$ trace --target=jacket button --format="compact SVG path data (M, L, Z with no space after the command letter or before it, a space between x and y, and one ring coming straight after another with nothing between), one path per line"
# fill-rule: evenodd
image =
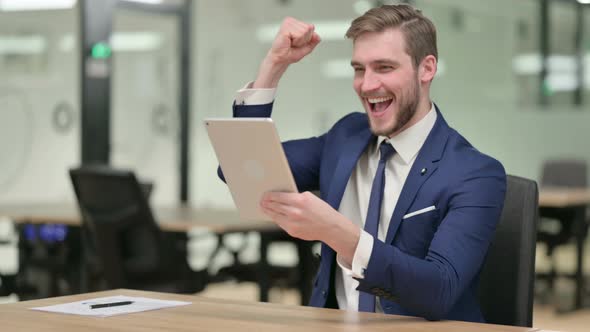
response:
M322 292L322 295L325 299L327 297L327 293L324 289Z

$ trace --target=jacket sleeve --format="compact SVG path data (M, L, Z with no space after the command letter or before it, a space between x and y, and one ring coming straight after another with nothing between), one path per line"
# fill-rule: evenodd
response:
M478 274L486 255L488 247L493 237L503 206L506 187L506 178L504 170L499 162L494 160L464 175L460 181L449 188L451 190L448 209L433 238L426 256L422 259L405 253L396 247L378 240L374 240L374 245L364 279L359 279L359 290L367 292L384 294L415 314L431 320L443 319Z

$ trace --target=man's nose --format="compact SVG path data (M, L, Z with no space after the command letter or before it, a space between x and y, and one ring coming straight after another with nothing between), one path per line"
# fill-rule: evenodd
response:
M380 87L380 83L376 76L372 72L368 71L367 70L364 74L363 79L361 86L361 92L366 93L374 92L376 90Z

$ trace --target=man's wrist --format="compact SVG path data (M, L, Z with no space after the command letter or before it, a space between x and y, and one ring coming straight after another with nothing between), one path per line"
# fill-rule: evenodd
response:
M269 55L263 61L259 69L258 75L255 81L251 87L255 89L264 88L276 88L282 76L287 69L289 64L276 63Z
M349 222L338 223L338 228L337 232L331 234L329 241L325 241L330 247L336 251L341 258L343 262L350 266L352 265L353 258L359 241L361 232L360 228L351 222L347 220L345 220Z

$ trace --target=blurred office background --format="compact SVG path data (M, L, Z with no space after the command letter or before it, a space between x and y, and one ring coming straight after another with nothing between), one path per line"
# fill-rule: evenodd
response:
M351 42L343 37L351 20L375 5L400 1L338 0L194 0L121 1L113 10L111 39L94 56L107 56L110 62L110 113L109 157L111 165L133 169L141 177L155 184L150 203L157 205L176 204L183 198L197 208L234 208L229 191L216 175L217 162L202 123L206 117L231 117L231 104L236 91L255 77L258 65L268 49L282 19L287 15L313 23L323 40L314 53L290 69L282 80L276 101L274 117L282 140L324 133L337 119L350 112L363 110L352 89ZM420 8L437 25L439 46L439 70L433 84L433 98L450 124L470 140L478 149L499 159L509 173L538 180L544 160L559 158L574 158L590 162L590 6L583 0L500 0L494 1L416 0L408 2ZM75 0L19 1L0 0L0 206L12 204L75 201L67 171L82 160L81 56L79 3ZM180 112L183 87L189 88L188 159L183 159L181 145L183 117ZM180 55L183 47L190 47L189 67L185 68ZM566 249L559 260L568 269L573 259ZM0 264L10 265L11 253L0 257ZM191 85L184 85L181 76L188 70ZM191 18L188 25L181 25L181 15ZM187 167L184 176L181 171L183 163Z

